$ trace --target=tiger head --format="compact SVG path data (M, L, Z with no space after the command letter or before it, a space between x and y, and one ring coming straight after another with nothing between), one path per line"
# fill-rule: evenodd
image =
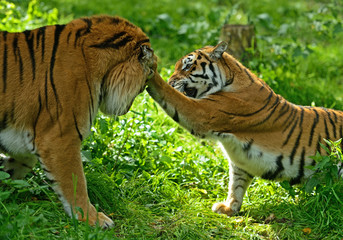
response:
M223 57L224 53L228 46L226 42L222 42L214 47L208 46L192 52L182 58L176 63L174 72L168 82L173 87L177 90L185 94L186 96L194 98L202 98L213 93L224 90L233 82L233 74L228 70ZM228 57L230 55L225 53Z
M101 92L102 100L101 98L100 110L104 113L119 116L127 113L129 110L136 96L144 90L147 82L154 74L152 68L154 60L154 54L152 48L148 45L141 45L138 54L133 54L129 59L116 65L104 76Z
M99 16L90 18L84 18L80 20L76 20L75 24L86 26L77 31L76 35L84 35L84 38L80 37L75 40L75 45L79 44L83 46L83 55L87 60L89 72L95 73L96 81L100 82L99 86L99 108L103 113L117 116L122 115L128 112L136 96L144 90L148 79L153 76L153 72L152 68L154 60L154 54L150 44L150 40L142 30L125 19L119 17Z

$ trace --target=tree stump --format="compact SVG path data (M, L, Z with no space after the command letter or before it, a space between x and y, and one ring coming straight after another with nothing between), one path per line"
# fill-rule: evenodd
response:
M252 56L251 52L248 52L247 49L256 49L257 46L255 33L253 25L233 25L227 24L222 27L220 39L228 43L228 47L227 52L236 58L244 62L250 59Z

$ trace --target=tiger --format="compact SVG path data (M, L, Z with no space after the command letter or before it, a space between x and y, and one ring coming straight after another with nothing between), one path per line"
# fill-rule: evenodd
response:
M318 152L323 154L320 143L324 143L323 138L336 140L343 137L343 112L327 108L295 105L274 92L263 80L259 78L237 60L226 52L228 45L225 41L215 46L207 46L192 52L181 58L175 65L175 70L167 84L157 72L148 82L147 91L169 116L195 136L218 141L229 163L229 185L227 199L212 206L212 211L229 216L237 215L241 208L244 195L254 177L277 181L288 181L292 185L301 184L314 173L309 167L316 164L312 157ZM338 165L338 173L343 176L343 164L341 161Z
M0 31L0 104L0 150L2 154L0 170L7 172L12 179L21 179L39 162L68 215L72 216L93 226L97 224L104 228L113 227L113 221L102 212L97 212L95 207L90 203L81 158L81 143L89 134L93 122L99 109L105 114L119 116L128 112L136 96L145 89L147 80L153 76L152 65L154 61L154 56L148 36L141 29L125 19L117 16L100 16L82 17L63 25L44 26L37 29L13 33Z

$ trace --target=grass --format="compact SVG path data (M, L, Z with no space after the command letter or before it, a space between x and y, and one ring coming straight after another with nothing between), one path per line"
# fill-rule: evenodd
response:
M104 231L97 227L93 228L69 218L64 212L61 204L45 180L45 176L38 165L24 181L14 182L0 176L0 239L343 239L343 216L342 211L343 187L339 184L308 195L298 188L294 196L277 183L256 179L248 190L239 216L229 218L211 212L212 203L226 199L228 180L228 163L214 143L194 138L165 115L147 94L143 93L137 97L129 114L114 120L99 114L92 129L92 133L84 143L82 149L89 193L91 201L98 204L98 209L107 213L116 222L113 229ZM141 27L151 38L152 45L160 59L159 70L166 80L170 74L177 59L194 49L218 42L219 30L226 20L232 23L254 23L258 39L257 55L245 64L270 84L275 91L296 104L312 104L343 109L342 92L343 61L342 54L342 7L340 1L298 1L294 3L286 0L240 1L211 0L191 1L114 1L110 0L96 1L52 0L32 1L31 9L27 4L31 1L15 0L12 12L6 11L3 0L0 4L1 19L0 28L14 31L36 27L43 24L63 23L73 18L95 14L121 15Z

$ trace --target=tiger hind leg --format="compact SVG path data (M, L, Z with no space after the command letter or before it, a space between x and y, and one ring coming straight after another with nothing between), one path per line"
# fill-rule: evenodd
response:
M4 166L0 170L0 171L4 171L10 174L11 178L14 179L23 179L26 175L26 174L30 172L36 163L38 159L34 156L20 156L8 157L2 154L0 154L0 166Z
M226 214L227 216L231 216L239 212L242 204L244 195L253 178L253 177L246 172L236 166L230 160L230 170L229 191L227 201L223 202L215 203L212 207L213 211L220 214Z

